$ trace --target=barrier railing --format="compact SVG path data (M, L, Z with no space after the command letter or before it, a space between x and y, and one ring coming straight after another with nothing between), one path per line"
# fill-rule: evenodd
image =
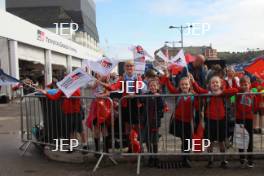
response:
M183 165L190 156L197 155L201 155L208 156L208 160L213 160L213 155L220 155L223 161L226 161L226 156L235 155L240 155L240 159L245 159L246 155L249 161L253 160L253 155L264 155L263 144L263 135L254 135L253 130L253 122L255 114L258 110L253 110L261 95L258 93L237 93L236 97L231 95L221 96L215 96L207 94L199 95L178 94L168 95L138 95L122 97L119 104L124 105L119 107L119 116L120 138L121 148L128 147L127 152L122 152L123 156L138 156L137 174L139 173L141 156L149 156L149 162L155 161L158 156L182 156ZM170 111L164 113L164 107L158 107L165 102L169 107ZM216 143L220 146L217 151L214 147ZM159 114L163 111L164 115Z
M113 101L109 98L81 97L72 97L69 99L63 97L56 101L50 100L46 97L42 95L32 95L28 96L24 96L21 100L21 137L23 144L19 149L24 149L22 155L27 151L31 144L36 144L37 147L43 150L45 146L49 146L51 151L62 151L70 153L74 150L81 152L84 154L89 153L93 153L98 160L98 165L97 163L94 169L95 171L104 156L108 156L111 161L115 164L117 164L113 158L108 154L116 149L113 142L114 140L114 118Z
M260 102L261 97L261 93L240 93L235 96L213 96L208 94L200 95L181 94L151 95L142 95L126 96L119 99L118 108L114 107L117 101L109 98L81 97L62 98L56 101L52 101L43 96L23 96L21 103L21 137L24 144L20 147L23 148L26 144L23 155L32 143L49 146L53 149L65 143L62 142L74 142L67 140L64 141L59 139L80 139L82 145L77 146L71 143L75 150L86 153L93 153L98 159L93 171L97 169L104 156L108 156L113 163L117 164L112 156L136 156L138 160L137 165L137 173L140 174L140 163L143 156L148 156L149 162L156 162L159 156L181 156L183 162L190 159L190 156L208 156L219 155L223 157L230 155L239 155L242 160L246 155L250 161L253 155L264 155L263 134L253 134L253 121L255 112L262 111L262 108L255 109L252 107L260 107L255 104ZM217 142L219 146L217 151L213 147ZM70 110L77 107L74 113Z

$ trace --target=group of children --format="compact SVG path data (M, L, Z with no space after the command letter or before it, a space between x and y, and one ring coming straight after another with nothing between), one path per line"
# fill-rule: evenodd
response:
M144 86L141 84L147 84L148 90L144 94L149 96L143 99L134 97L135 93L130 92L137 92L133 89L133 85L129 85L131 89L127 92L126 88L122 95L123 96L131 96L128 99L124 98L120 104L122 110L120 116L122 119L122 131L125 135L126 143L129 149L129 152L142 152L142 147L136 147L132 145L131 136L135 136L132 132L137 134L138 139L141 143L146 142L147 148L149 152L158 153L158 142L159 134L158 130L161 125L161 118L163 118L163 112L164 102L162 98L158 97L159 93L159 83L157 79L151 79L146 82L148 83L139 82L139 86ZM134 62L126 62L125 67L125 71L124 75L119 78L115 83L110 84L109 81L103 81L102 78L97 78L94 88L95 90L100 87L105 90L96 97L104 96L111 91L119 90L122 89L122 80L127 84L131 83L129 81L134 84L134 85L138 83L131 81L142 81L142 78L138 75L134 74ZM93 112L94 107L91 104L90 113L94 115L97 114ZM150 159L150 162L154 162L157 160L155 157ZM91 117L87 117L87 121L90 121ZM155 95L157 97L152 97L151 95ZM98 98L94 100L98 102ZM108 124L108 129L111 128ZM105 122L101 124L107 124ZM116 122L119 123L119 121Z
M226 150L225 142L228 136L227 102L230 101L230 97L236 95L236 99L234 107L236 110L234 115L235 117L235 123L243 125L249 134L249 144L246 152L253 152L253 122L256 112L260 111L261 107L261 95L251 94L251 83L248 76L243 76L239 81L239 86L227 86L227 83L217 75L212 76L209 81L207 89L201 88L190 73L188 76L180 79L178 88L174 88L167 75L146 80L147 89L144 93L144 95L159 95L161 85L165 85L170 92L178 95L175 99L175 107L173 115L174 118L171 119L169 130L170 134L181 138L182 144L182 152L188 152L188 143L187 139L191 140L195 130L193 122L195 117L195 111L202 111L203 118L199 119L204 121L204 130L205 128L204 138L210 140L210 145L207 150L211 154L215 144L217 141L222 159L220 166L224 168L228 168L228 162L224 154ZM138 131L141 144L145 141L147 146L148 152L153 153L157 153L158 151L159 129L161 125L161 118L163 118L164 106L164 99L158 96L144 97L138 98L131 98L133 101L126 102L122 112L122 119L126 125L125 127L128 131L132 129ZM243 166L254 167L253 159L253 155L240 155L240 161ZM191 167L190 159L187 155L183 155L183 166L187 167ZM115 84L100 84L111 90L116 90L120 88ZM214 166L214 157L209 155L208 167L210 168ZM154 157L150 157L150 163L155 163L157 159ZM205 96L197 96L200 94L208 94ZM139 80L135 75L135 79L129 79L131 80ZM244 149L239 149L239 152L244 152Z
M235 108L236 110L234 116L237 124L242 124L249 134L249 144L247 148L247 152L253 152L253 122L256 112L262 112L262 96L260 95L251 94L251 84L249 76L243 76L239 81L240 86L232 87L227 88L226 83L218 76L212 76L209 82L208 89L201 88L190 73L188 77L184 77L180 79L178 88L175 88L170 82L168 78L160 82L164 82L170 92L170 93L179 94L175 101L175 105L174 118L172 118L169 131L173 135L181 138L182 144L182 151L186 153L188 147L188 143L186 139L191 139L194 132L193 123L196 109L203 110L203 114L205 126L205 133L204 138L210 140L210 147L207 149L209 153L213 152L214 143L218 141L220 152L225 153L226 151L225 141L228 136L228 128L227 109L226 107L227 101L230 101L230 97L238 93L241 94L236 95ZM243 166L254 167L253 159L253 155L240 155L240 161ZM183 158L183 166L188 167L192 167L188 156L184 155ZM221 164L220 166L224 168L228 167L228 162L223 153ZM209 169L214 166L214 158L210 154L208 164ZM197 94L206 94L206 96L202 96L198 98ZM244 149L239 149L239 152L244 152ZM202 106L198 105L202 103Z
M202 117L199 121L204 121L204 125L205 133L204 138L210 140L210 146L207 150L211 154L216 141L219 145L220 152L225 153L226 151L225 141L227 137L227 115L226 106L231 96L236 95L235 107L236 111L235 114L236 123L243 124L249 134L249 144L247 152L253 152L253 124L254 114L262 109L262 100L261 96L251 94L251 84L250 79L246 76L240 78L239 83L240 86L228 87L223 79L218 76L212 76L209 81L207 89L201 88L190 73L187 77L182 77L179 82L179 87L174 87L170 81L168 75L164 75L160 77L154 76L143 81L147 88L144 92L144 96L140 97L134 96L138 94L133 86L128 87L131 89L128 94L126 88L122 95L129 97L122 99L120 106L122 110L119 116L122 120L122 128L126 136L129 152L135 152L131 141L129 141L132 131L138 135L132 135L137 137L141 146L137 147L137 152L143 152L142 145L145 142L149 153L158 153L159 133L159 129L161 126L161 120L164 116L165 101L160 95L160 89L161 85L165 85L171 94L177 94L175 101L175 107L173 115L170 122L169 133L177 137L180 137L182 142L182 152L187 152L188 146L187 138L191 140L195 130L193 122L195 117L195 112L200 111ZM114 83L110 83L107 77L96 76L97 80L93 86L94 94L97 98L91 103L90 112L87 121L87 126L93 130L95 134L94 137L96 149L99 152L100 141L100 133L102 133L104 140L104 151L107 152L111 142L108 132L111 128L111 122L110 114L104 113L103 117L99 117L102 110L99 107L100 103L109 104L101 97L107 97L111 91L122 89L122 82L133 81L142 81L141 77L134 73L134 64L131 60L125 63L125 73ZM254 167L253 159L253 155L240 155L240 163L249 167ZM183 155L182 161L184 167L191 167L190 159L187 155ZM224 168L228 167L228 163L223 153L220 167ZM158 160L155 155L150 157L149 162L150 165L156 165ZM212 167L214 164L214 157L210 155L207 167ZM202 95L198 96L200 94L207 94L206 96ZM239 152L245 152L240 149Z

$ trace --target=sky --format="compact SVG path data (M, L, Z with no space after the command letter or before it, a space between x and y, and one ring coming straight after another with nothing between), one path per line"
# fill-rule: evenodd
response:
M5 5L3 4L5 4L5 0L0 0L0 9L4 9Z
M110 55L121 57L130 57L130 55L126 55L128 48L132 45L142 45L151 55L157 49L163 46L165 41L180 41L181 37L180 33L178 29L169 29L168 27L172 25L177 26L186 26L191 24L195 27L191 29L186 29L183 35L184 46L193 46L210 45L219 51L245 51L248 49L264 49L264 0L171 0L95 0L96 4L97 25L100 39L100 46ZM180 46L180 43L176 43L175 46Z
M108 56L117 57L132 57L132 53L128 49L133 45L142 45L152 56L155 50L163 46L165 41L174 42L180 41L181 37L180 33L178 29L169 29L169 26L187 26L192 24L193 28L186 29L183 35L183 42L184 46L195 46L210 45L219 51L246 51L248 48L252 50L259 48L264 50L264 0L95 0L96 4L96 12L97 24L100 40L100 45ZM4 0L0 0L0 10L4 7ZM175 43L175 46L180 46L180 43Z

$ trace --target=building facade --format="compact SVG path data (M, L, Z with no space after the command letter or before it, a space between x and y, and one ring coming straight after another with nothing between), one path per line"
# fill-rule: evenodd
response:
M202 54L204 55L207 60L218 60L217 51L217 50L212 48L212 46L191 46L187 47L184 47L184 51L185 53L189 53L193 55ZM179 51L182 48L180 47L171 47L167 45L166 45L155 51L155 56L156 58L156 53L161 50L164 54L170 58L176 56L176 55Z
M44 86L50 83L54 77L59 80L67 73L78 67L82 67L83 61L87 59L94 59L102 54L95 49L99 38L96 30L92 33L87 25L88 20L82 19L83 24L77 24L81 27L78 33L86 34L94 44L87 45L81 44L74 40L70 40L66 37L58 35L51 31L49 27L44 25L44 22L49 22L49 20L43 22L41 26L35 24L10 13L0 10L0 20L3 25L0 29L0 67L8 74L21 80L28 78L38 82L42 80ZM2 87L0 94L8 95L11 99L14 93L11 91L11 87ZM13 0L8 0L6 4L6 8L10 10ZM28 14L29 9L20 10L20 8L16 13ZM66 19L64 15L59 10L59 17ZM33 10L29 16L39 15ZM40 5L45 2L52 2L56 0L48 1L42 1L37 5ZM42 21L42 18L34 18L32 19ZM50 19L52 19L54 15L49 11L51 15ZM17 6L22 5L24 4L18 2ZM80 8L76 2L76 9ZM68 0L64 0L60 2L65 2ZM80 0L79 4L83 2ZM25 0L19 0L20 2ZM30 3L30 0L26 1ZM90 2L89 0L84 2Z
M81 45L90 49L90 54L92 57L97 56L100 51L99 46L98 48L99 37L96 25L96 8L94 0L6 0L6 8L7 12L11 13L25 20L56 33ZM78 24L78 30L73 32L69 31L70 27L66 25L70 23L74 23ZM64 24L65 29L61 30L56 27L62 26L59 24ZM64 33L59 32L63 31Z

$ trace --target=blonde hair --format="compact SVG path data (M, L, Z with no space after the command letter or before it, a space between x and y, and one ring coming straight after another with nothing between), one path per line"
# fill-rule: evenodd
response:
M209 90L211 90L211 83L214 78L215 78L219 79L220 83L220 88L223 89L223 83L221 77L217 75L215 75L210 78L208 86Z
M134 61L132 60L127 60L124 65L126 66L127 65L134 65Z

